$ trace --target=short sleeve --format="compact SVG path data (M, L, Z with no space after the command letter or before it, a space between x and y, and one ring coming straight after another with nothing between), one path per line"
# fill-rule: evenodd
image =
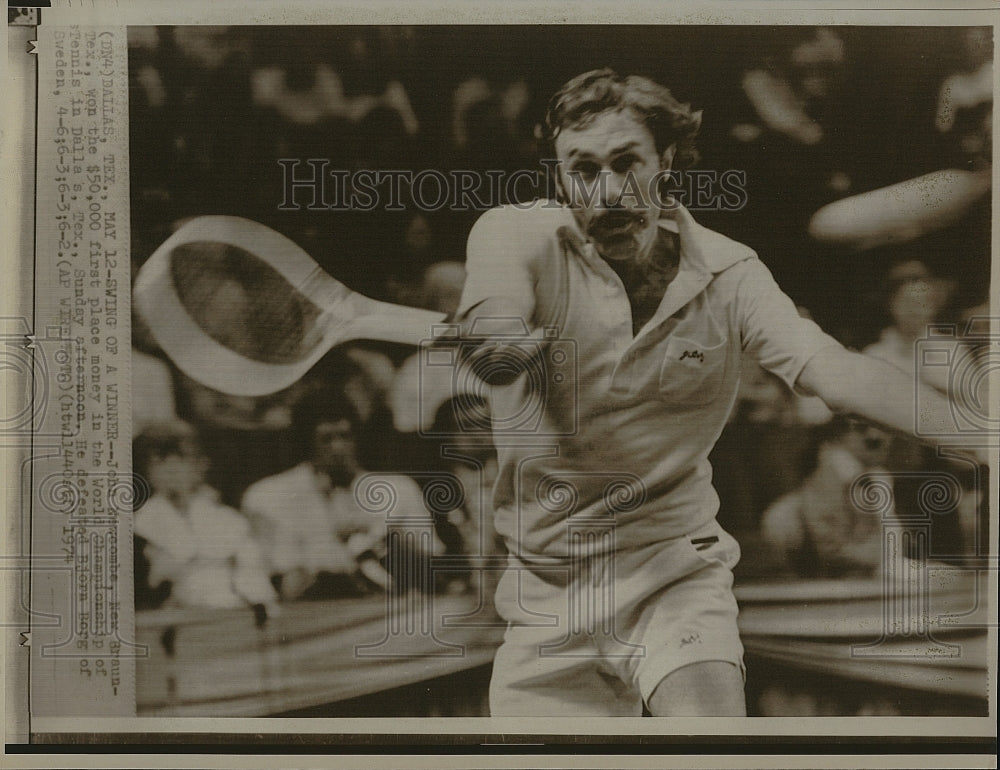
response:
M272 493L273 480L265 480L251 485L244 495L241 506L243 515L251 525L251 531L260 545L265 560L273 571L286 572L301 564L306 560L302 552L302 544L297 535L294 523L280 516L280 496Z
M733 268L742 272L736 292L736 310L741 333L743 350L757 360L763 368L775 374L793 389L800 374L810 359L826 347L841 346L839 342L827 334L814 322L801 316L792 301L778 286L768 268L756 257L740 263Z
M527 316L533 310L535 303L535 268L538 246L532 232L530 211L511 207L491 209L481 216L471 230L467 243L466 280L458 313L459 317L484 300L498 297L511 300L516 306L524 309Z
M154 545L184 558L190 557L185 548L188 544L182 536L184 532L176 526L178 519L173 507L162 497L154 494L135 515L133 527L134 533Z

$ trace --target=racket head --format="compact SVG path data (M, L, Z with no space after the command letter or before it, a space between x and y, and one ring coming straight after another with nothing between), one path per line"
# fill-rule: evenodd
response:
M212 389L238 396L262 396L287 388L301 378L333 346L356 339L374 339L418 344L442 318L437 313L378 302L355 292L325 273L303 249L280 233L252 220L229 216L201 216L187 221L155 251L140 270L133 288L133 299L157 343L184 373Z

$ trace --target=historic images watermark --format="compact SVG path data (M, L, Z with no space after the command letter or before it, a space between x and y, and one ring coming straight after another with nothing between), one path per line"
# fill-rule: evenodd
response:
M558 327L550 326L531 333L521 318L478 318L465 338L459 339L457 325L442 324L432 330L434 336L420 345L419 402L421 425L431 426L420 430L422 435L499 435L564 436L576 434L578 424L577 394L578 364L576 340L561 338ZM450 389L453 418L443 430L434 420L434 415L422 413L435 400L423 397L425 389L438 389L443 386ZM524 398L506 408L497 399L488 399L488 383L513 380L526 374ZM541 416L552 398L561 398L568 418L563 424L545 425Z
M548 197L547 206L561 206L555 195L559 175L558 160L542 159L540 169L499 170L441 169L345 169L332 167L332 160L323 158L297 159L284 158L277 161L282 169L282 197L278 209L284 211L374 211L402 211L407 210L469 212L485 211L503 204L526 207ZM603 170L586 179L578 175L566 176L574 198L585 201L614 199L616 205L652 203L668 210L679 203L692 211L740 211L747 203L747 174L741 170L688 169L683 171L661 170L643 184L630 171L619 175Z
M987 445L997 440L1000 418L995 410L991 413L990 405L995 403L996 393L990 394L991 380L1000 369L1000 337L991 333L991 317L971 318L964 327L954 324L935 324L928 327L924 336L915 342L915 403L914 426L916 436L953 441L957 443ZM931 388L946 390L950 397L951 421L945 424L930 423L922 404Z

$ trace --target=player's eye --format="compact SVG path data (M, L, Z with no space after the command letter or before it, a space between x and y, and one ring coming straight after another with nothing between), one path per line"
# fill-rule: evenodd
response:
M616 157L611 164L611 168L614 173L623 173L632 169L638 160L637 156L631 153L626 153L626 154Z
M591 162L581 162L574 164L571 168L570 173L575 176L585 181L591 181L596 178L600 170L598 164Z

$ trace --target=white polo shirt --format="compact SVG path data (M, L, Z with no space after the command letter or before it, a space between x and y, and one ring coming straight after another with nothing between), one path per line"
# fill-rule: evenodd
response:
M469 236L466 280L459 315L487 298L506 297L533 307L532 326L554 328L557 338L547 346L542 367L490 392L499 465L494 494L496 526L511 552L526 560L579 554L579 543L571 549L569 531L573 522L606 522L613 525L613 542L594 538L592 550L636 548L687 534L713 519L719 509L707 457L724 426L738 391L741 355L744 350L792 387L808 360L821 349L840 344L800 314L750 248L698 225L682 207L660 225L679 232L681 264L652 319L633 337L630 303L620 278L587 241L569 209L547 200L528 207L508 206L490 210L479 219Z

